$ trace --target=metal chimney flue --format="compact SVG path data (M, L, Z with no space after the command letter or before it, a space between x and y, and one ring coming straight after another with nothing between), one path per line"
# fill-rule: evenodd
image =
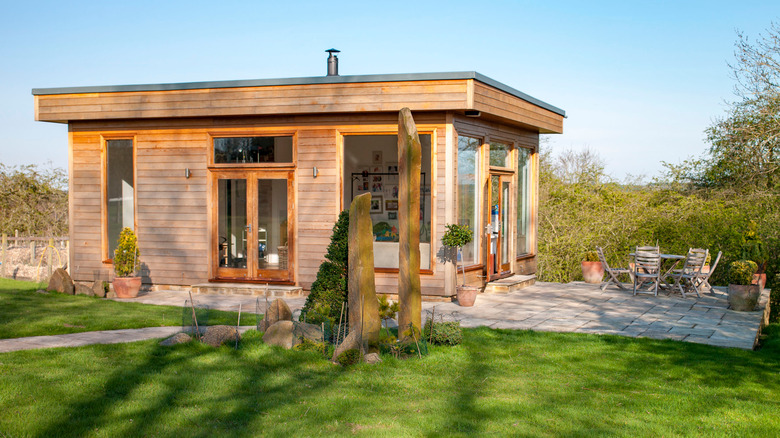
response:
M329 55L327 62L328 63L327 68L327 76L339 76L338 71L338 59L336 54L341 52L334 48L325 51L330 54Z

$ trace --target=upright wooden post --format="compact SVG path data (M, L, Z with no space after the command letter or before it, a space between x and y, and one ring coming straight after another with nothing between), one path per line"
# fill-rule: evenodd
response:
M358 196L352 201L349 212L348 251L348 257L350 272L348 282L348 309L350 333L359 332L359 340L363 351L375 352L377 347L381 325L379 318L378 301L376 297L374 269L372 222L370 216L370 208L371 196L368 192Z
M421 146L416 126L409 108L403 108L399 113L398 148L399 176L399 208L398 212L399 232L399 266L398 283L399 311L398 315L399 329L398 338L402 339L410 335L404 334L410 327L419 334L421 327L421 293L420 270L420 187L421 165Z
M6 275L6 269L7 263L6 256L7 236L4 232L2 235L2 240L0 244L0 276L5 277Z

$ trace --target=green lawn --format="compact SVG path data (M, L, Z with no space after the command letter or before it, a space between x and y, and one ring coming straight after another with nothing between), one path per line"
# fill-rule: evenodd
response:
M35 291L46 286L36 283L4 279L0 278L0 339L44 335L51 335L91 331L136 328L156 326L173 326L187 324L191 321L191 310L182 307L149 305L137 303L123 303L92 297L67 295L55 293L42 294ZM212 325L219 324L236 325L238 313L199 309L198 316L199 323ZM241 325L254 325L256 321L254 314L242 313Z
M381 365L360 365L345 370L310 352L287 351L261 344L258 332L249 331L238 351L228 347L213 349L199 344L159 347L156 341L0 354L0 436L158 436L162 437L261 436L485 436L780 436L780 330L773 324L764 348L754 352L669 341L574 334L482 329L465 330L464 344L456 347L434 347L426 358L401 361L388 358Z

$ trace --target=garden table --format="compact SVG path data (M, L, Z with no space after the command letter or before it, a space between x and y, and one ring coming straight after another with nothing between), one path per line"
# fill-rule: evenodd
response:
M687 257L682 255L669 254L661 253L659 255L661 259L661 263L660 270L662 273L659 279L660 280L659 287L671 290L672 286L666 281L666 279L676 267L680 261L685 259ZM664 260L673 260L674 262L664 271L663 265ZM629 255L633 257L636 255L632 251Z

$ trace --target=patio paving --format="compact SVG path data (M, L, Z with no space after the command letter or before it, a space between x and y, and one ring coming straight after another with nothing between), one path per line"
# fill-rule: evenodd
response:
M678 294L641 295L633 296L631 292L612 287L602 292L598 285L575 282L566 284L538 282L520 291L503 294L479 294L474 307L463 307L451 302L423 302L422 320L435 309L435 314L459 320L464 327L486 326L497 329L524 329L541 331L585 333L668 339L726 347L753 349L768 312L769 289L764 289L757 310L752 312L739 312L728 309L727 294L721 287L698 298L693 295L683 298ZM76 346L100 343L132 342L140 340L166 337L181 330L181 327L155 327L143 329L120 330L0 340L0 352L40 348ZM253 312L257 302L256 296L192 294L196 305L227 311L237 311L240 303L244 312ZM190 298L187 290L143 292L136 298L114 300L161 305L184 306ZM297 318L305 301L304 297L284 298ZM265 308L265 299L260 297L261 310Z

